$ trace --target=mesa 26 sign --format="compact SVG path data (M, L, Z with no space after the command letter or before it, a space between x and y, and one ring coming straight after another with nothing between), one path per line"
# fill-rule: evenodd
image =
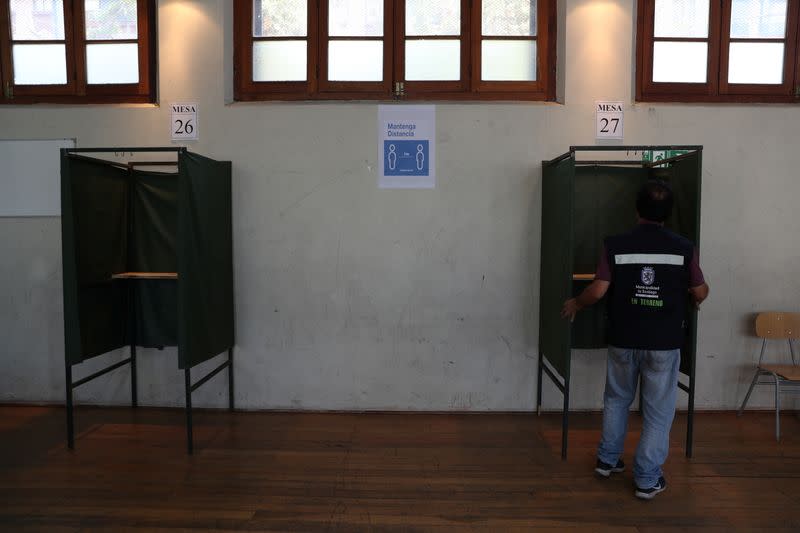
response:
M624 111L623 102L614 101L616 102L596 102L596 131L595 133L596 139L612 139L623 140L623 129Z
M174 103L170 104L171 112L171 119L170 123L171 137L173 141L180 140L198 140L197 103Z

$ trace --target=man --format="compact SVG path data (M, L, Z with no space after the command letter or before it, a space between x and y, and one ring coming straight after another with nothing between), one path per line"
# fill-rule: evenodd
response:
M681 346L685 340L686 297L691 297L696 307L707 297L709 290L699 266L697 250L690 241L664 228L664 222L672 212L673 196L669 184L660 180L650 180L638 192L636 205L639 222L632 231L605 239L595 279L580 295L565 302L561 314L572 321L579 310L597 302L608 292L609 338L602 435L598 448L595 472L604 477L624 470L622 455L629 409L634 399L637 384L641 378L643 422L641 435L634 459L635 496L649 500L667 488L661 467L668 456L669 434L675 411Z

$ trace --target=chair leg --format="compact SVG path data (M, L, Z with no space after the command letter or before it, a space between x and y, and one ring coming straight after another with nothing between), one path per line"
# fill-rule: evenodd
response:
M742 413L745 408L748 401L750 397L756 383L761 373L761 370L756 370L755 374L742 404L738 411L737 416L741 416Z
M780 442L780 386L780 382L777 376L773 374L775 381L775 397L776 419L776 441Z

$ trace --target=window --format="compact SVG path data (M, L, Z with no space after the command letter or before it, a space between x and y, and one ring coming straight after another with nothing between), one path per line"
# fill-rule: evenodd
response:
M388 99L479 99L552 100L555 96L555 0L235 0L235 99L240 100Z
M39 102L74 103L155 102L155 0L0 0L0 79L3 89L1 101L5 103L34 103Z
M637 31L637 101L800 102L800 55L798 51L798 28L800 16L800 0L639 0Z

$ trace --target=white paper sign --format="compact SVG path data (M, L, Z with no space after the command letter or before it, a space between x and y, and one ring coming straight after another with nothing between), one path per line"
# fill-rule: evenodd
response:
M380 105L378 116L378 144L379 188L394 189L435 189L435 105Z
M190 102L188 103L174 103L170 104L171 110L171 118L170 127L172 140L197 140L198 136L197 103Z
M623 140L623 125L624 113L623 102L618 101L610 102L605 101L603 102L596 102L596 139L614 139Z

